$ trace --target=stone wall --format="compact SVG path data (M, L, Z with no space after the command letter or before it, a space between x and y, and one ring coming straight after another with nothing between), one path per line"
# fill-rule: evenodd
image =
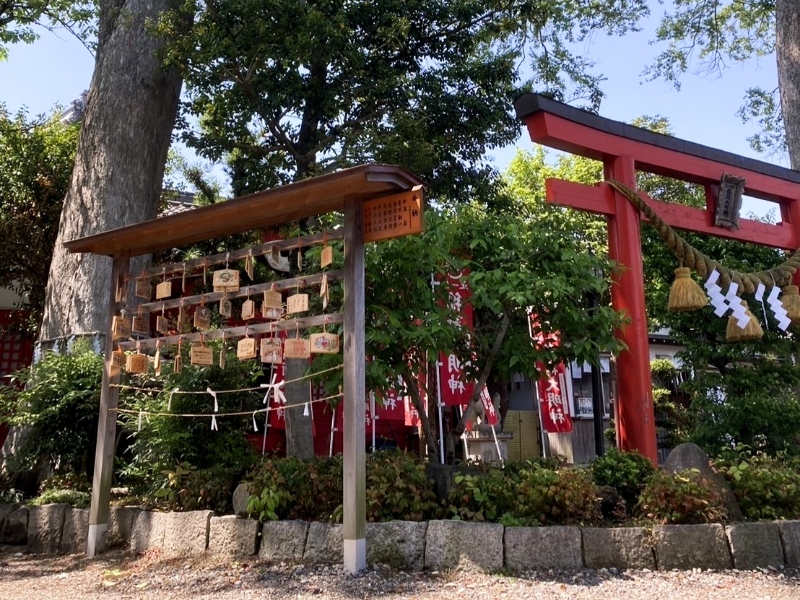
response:
M800 567L800 521L761 522L755 523L657 526L650 528L510 527L494 524L453 521L367 523L367 562L406 570L472 568L492 572L504 569L514 572L611 568L622 569L751 569L769 567ZM111 509L108 536L109 544L126 546L136 552L157 549L167 557L206 553L234 558L258 556L262 560L316 564L342 562L342 525L299 521L264 522L232 516L214 517L212 512L160 513L129 507ZM0 544L25 545L35 553L84 553L88 528L88 510L75 509L61 503L48 506L0 505Z

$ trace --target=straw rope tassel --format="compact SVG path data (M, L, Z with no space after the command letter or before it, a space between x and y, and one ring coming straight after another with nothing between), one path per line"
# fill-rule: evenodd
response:
M800 296L798 293L798 286L794 285L788 285L783 287L783 293L781 297L781 301L785 310L787 311L787 316L791 321L794 326L800 324Z
M668 310L676 312L681 312L697 310L704 307L709 303L708 298L702 289L691 277L689 268L685 267L675 268L675 279L671 287L668 302Z
M749 309L748 307L745 314L749 317L749 322L745 328L739 328L737 317L730 316L727 323L726 336L726 341L743 341L760 339L764 333L759 321ZM742 302L746 305L746 302Z

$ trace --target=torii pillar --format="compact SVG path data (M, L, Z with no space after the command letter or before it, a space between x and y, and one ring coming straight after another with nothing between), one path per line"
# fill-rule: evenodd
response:
M678 229L788 250L797 250L800 238L800 172L794 171L607 119L535 94L525 94L514 103L518 117L525 121L533 142L603 162L605 180L614 179L635 190L637 171L649 172L704 186L707 204L705 210L657 201L640 192L640 197L650 204L665 222ZM615 412L618 447L623 450L637 450L656 464L657 451L649 357L647 318L644 297L644 279L641 250L639 212L628 200L605 183L592 186L550 178L546 183L547 202L603 215L607 218L609 258L620 266L612 275L612 308L626 314L630 323L615 333L626 346L617 359L618 391ZM746 178L745 191L747 195L775 202L780 206L782 223L773 225L740 218L738 231L714 226L717 191L724 173Z

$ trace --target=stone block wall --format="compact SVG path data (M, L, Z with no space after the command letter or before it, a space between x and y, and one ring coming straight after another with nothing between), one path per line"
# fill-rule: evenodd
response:
M620 569L752 569L768 567L800 567L800 521L761 522L755 523L656 526L652 528L506 527L496 524L455 521L406 522L367 523L367 559L369 565L380 564L404 570L470 568L493 572L505 569L511 572L613 568ZM125 545L135 552L157 549L167 557L208 553L233 558L257 557L267 561L313 564L342 562L342 525L313 522L291 521L263 523L234 516L214 517L211 512L161 513L127 507L110 509L108 543ZM0 505L0 544L26 545L31 552L47 554L85 552L89 512L56 503L48 506Z

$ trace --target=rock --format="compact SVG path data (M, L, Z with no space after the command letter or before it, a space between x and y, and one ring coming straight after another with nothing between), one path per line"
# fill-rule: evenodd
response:
M130 549L134 552L142 552L154 548L159 548L163 547L167 513L163 513L150 511L142 511L134 516L132 526L130 537Z
M27 507L21 504L5 504L0 506L0 544L19 545L24 545L28 543L28 528L29 512Z
M204 511L174 512L165 514L166 518L164 532L163 549L165 557L177 557L191 555L202 554L208 546L209 525L213 512L209 510Z
M137 507L110 507L106 542L108 547L123 546L130 544L133 529L133 525L138 514L143 511Z
M244 557L256 555L259 527L259 522L253 519L246 519L240 518L234 515L219 517L211 517L209 527L209 534L208 549L212 554L229 557Z
M684 570L696 568L707 569L732 569L732 561L724 528L718 524L701 524L697 525L673 525L655 526L654 535L657 566L659 570L679 569Z
M784 567L784 556L779 529L776 523L762 522L764 523L744 523L736 524L726 527L726 534L730 545L734 568L742 570L749 570L767 567Z
M70 507L65 512L65 518L59 548L62 553L85 553L87 547L89 524L89 509L79 509Z
M247 507L250 494L248 487L249 483L240 483L234 490L232 498L232 502L234 514L243 517L247 517L248 515Z
M30 551L34 553L51 554L56 554L59 550L66 511L72 508L66 504L52 504L48 505L29 507L28 534L28 546Z
M581 528L569 526L554 526L552 527L506 527L505 532L505 567L512 571L517 572L532 570L573 570L582 568L581 541Z
M621 527L619 528L581 528L582 535L584 566L591 569L607 568L612 569L655 569L655 560L652 543L653 539L647 529L638 527Z
M262 524L259 557L264 560L279 562L281 561L296 562L303 560L309 526L306 521L270 521Z
M780 521L776 522L779 531L783 549L785 562L787 567L795 568L800 567L800 521L794 520L790 521Z
M386 564L396 569L417 571L423 569L425 554L425 540L428 526L427 522L394 521L381 523L367 523L366 528L367 563L371 565L378 564Z
M712 469L710 465L710 458L700 447L692 443L684 443L679 445L671 451L663 465L663 470L673 474L686 469L697 469L700 473L701 478L708 480L712 485L713 489L721 496L730 520L735 521L744 520L741 511L735 496L723 476Z
M318 564L339 563L343 562L343 536L342 525L318 522L310 522L303 557L304 562L312 564Z
M462 566L469 567L473 566L488 572L499 571L503 566L503 526L498 524L438 520L429 522L426 535L425 566L430 569L447 569Z

